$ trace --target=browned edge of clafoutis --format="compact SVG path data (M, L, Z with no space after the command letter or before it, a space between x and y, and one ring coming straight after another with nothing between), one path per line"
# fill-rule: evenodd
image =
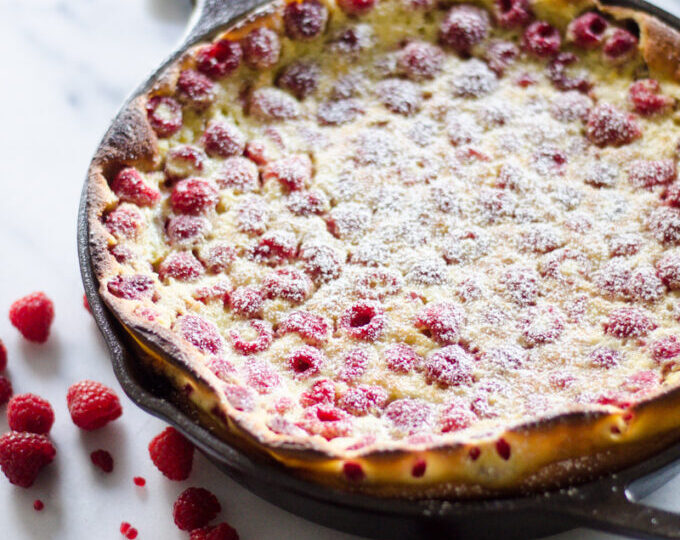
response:
M303 476L328 485L383 496L410 497L450 496L463 498L536 491L581 482L641 460L677 439L680 426L680 387L655 395L627 410L577 411L514 427L506 431L467 441L439 446L411 444L408 448L388 450L377 448L332 454L324 444L308 437L282 436L273 434L219 397L219 392L192 364L191 359L196 353L169 330L136 316L124 301L109 294L101 282L99 294L119 321L125 326L144 362L178 389L175 399L196 411L227 411L227 414L202 414L201 422L210 423L217 434L232 444L267 455ZM111 238L102 223L102 215L117 202L107 182L125 165L148 171L158 164L157 139L147 120L144 108L147 94L164 95L173 91L180 68L189 58L184 53L157 77L150 87L142 88L115 121L94 157L88 173L87 208L91 261L98 280L109 276L115 263L107 248ZM680 79L680 33L647 14L633 9L604 6L592 0L532 0L537 15L564 29L568 21L583 11L595 8L616 19L633 22L639 30L641 52L651 72L659 77ZM264 14L259 13L244 20L225 34L232 35L258 24L276 24L283 2L271 3ZM360 465L364 476L360 482L349 481L341 472L348 461ZM411 473L415 463L421 459L427 464L426 473L417 479ZM508 458L497 448L506 443L511 450Z

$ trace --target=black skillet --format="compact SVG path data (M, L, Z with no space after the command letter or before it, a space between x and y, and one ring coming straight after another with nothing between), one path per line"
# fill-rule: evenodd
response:
M576 487L532 496L463 502L436 500L411 501L376 498L343 492L306 481L292 475L281 466L246 454L226 444L168 399L166 390L142 370L120 325L98 297L98 284L91 265L88 243L86 187L81 198L78 220L78 250L83 283L94 318L109 348L115 373L122 387L131 400L143 409L175 426L194 442L218 468L258 496L297 515L332 528L367 537L394 540L424 538L504 539L529 539L557 533L576 527L583 527L648 539L680 539L680 515L643 505L636 501L667 482L680 468L680 443L628 469ZM196 0L196 6L184 38L172 54L132 95L120 110L124 111L131 99L147 91L157 76L189 46L209 37L267 2L262 0ZM618 0L612 3L649 12L674 27L680 29L679 19L641 0Z

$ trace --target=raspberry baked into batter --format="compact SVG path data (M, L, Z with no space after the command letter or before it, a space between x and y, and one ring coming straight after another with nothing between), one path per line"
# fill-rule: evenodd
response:
M477 494L534 487L572 481L618 465L680 426L680 399L654 400L678 387L680 354L680 185L678 181L680 36L640 12L582 2L505 0L439 6L428 0L307 0L275 4L212 41L188 50L126 114L127 130L110 136L92 165L89 198L91 249L102 297L136 340L145 363L184 392L186 402L220 425L223 433L319 481L386 495Z

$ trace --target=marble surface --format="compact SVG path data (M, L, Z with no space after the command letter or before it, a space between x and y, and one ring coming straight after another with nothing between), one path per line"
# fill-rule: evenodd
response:
M5 312L13 299L35 290L45 290L57 304L52 336L45 346L35 346L21 340L4 315L0 316L0 337L6 342L10 358L9 373L16 392L35 392L51 400L57 416L52 432L59 456L29 491L14 487L0 477L0 521L3 538L97 539L122 538L118 531L121 521L128 521L139 530L139 538L187 539L172 523L171 506L178 493L190 485L204 486L216 493L224 508L220 516L238 528L242 539L350 540L354 537L317 526L263 502L214 469L202 456L197 456L190 481L178 483L168 481L151 465L146 448L149 440L165 426L140 410L123 396L124 417L96 433L81 432L70 422L64 398L68 384L90 377L120 389L111 370L104 344L81 301L82 291L76 256L76 213L81 186L90 157L121 101L164 57L181 35L192 8L187 0L0 0L0 50L4 51L0 90L0 155L2 166L0 185L0 311ZM649 503L680 511L680 476L648 499ZM111 450L117 464L113 474L103 475L91 465L88 454L99 447ZM601 540L615 537L579 529L553 538L561 540ZM657 0L658 4L680 15L679 0ZM131 479L139 474L148 480L145 488L136 487ZM31 507L37 497L45 502L45 509L38 514ZM0 432L7 430L6 419L0 414Z

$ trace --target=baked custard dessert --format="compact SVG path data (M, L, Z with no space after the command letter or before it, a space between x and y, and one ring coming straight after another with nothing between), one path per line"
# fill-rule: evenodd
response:
M676 178L680 136L680 34L646 14L587 1L505 0L443 5L433 0L306 0L272 3L211 41L191 48L143 95L134 100L91 164L89 192L90 248L103 299L144 351L159 376L169 378L193 406L253 451L263 452L316 481L385 496L476 496L572 483L629 463L676 438L680 427L680 183Z

